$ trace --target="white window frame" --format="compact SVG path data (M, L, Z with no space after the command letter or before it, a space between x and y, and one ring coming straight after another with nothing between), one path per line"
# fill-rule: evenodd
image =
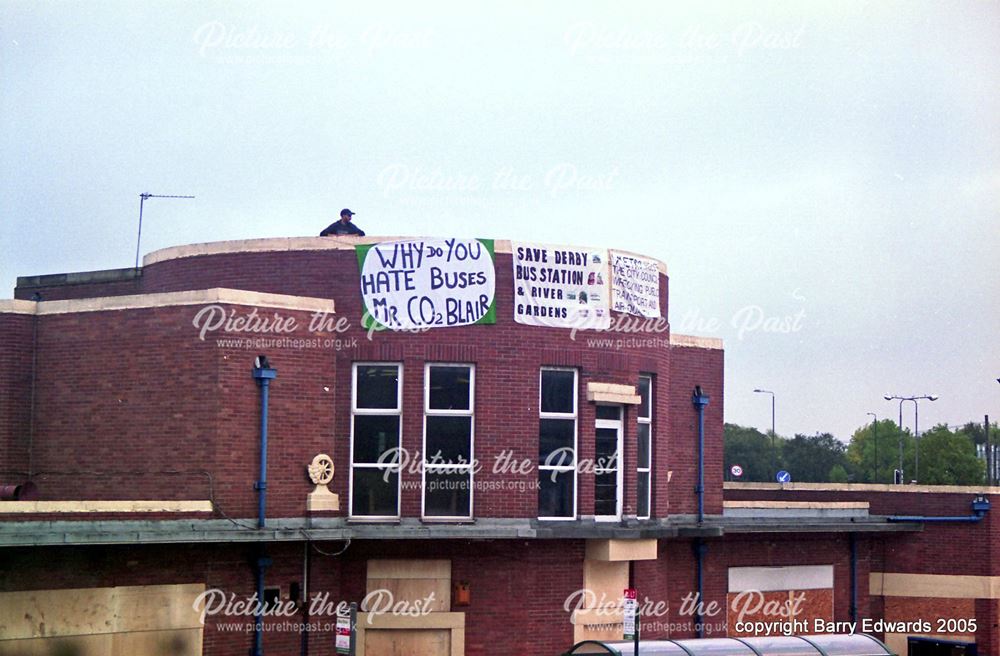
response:
M557 516L539 516L538 520L553 521L576 521L578 511L578 497L579 479L577 463L578 459L579 403L579 370L573 367L544 366L540 368L538 382L538 397L539 419L572 419L574 424L573 447L573 463L568 466L546 466L539 464L538 469L540 476L542 471L573 471L573 488L572 515L567 517ZM542 382L545 371L572 371L574 375L573 390L573 413L542 412Z
M617 409L619 418L615 420L607 419L595 419L595 444L596 442L596 429L611 429L617 432L616 448L614 457L616 480L616 511L614 515L597 515L595 510L595 521L618 521L622 518L624 491L623 487L624 479L623 459L624 415L624 407L620 404L598 404L602 407L611 407ZM596 475L609 473L610 467L603 467L595 460L594 464L595 484L596 491Z
M644 515L639 515L637 506L637 519L648 519L652 516L653 462L653 417L654 395L653 376L649 374L639 374L640 385L644 379L648 384L648 390L649 412L648 416L643 416L644 409L640 403L637 412L637 423L641 425L648 425L647 440L648 467L639 467L638 450L636 467L637 477L636 481L637 501L639 489L639 477L644 473L648 475L647 497L646 502L648 513Z
M472 519L474 515L474 479L475 441L475 364L469 363L437 362L427 362L424 366L424 395L423 438L421 464L421 519L439 521ZM466 465L447 465L448 468L456 471L465 470L469 471L470 496L469 511L468 515L458 515L430 516L426 514L427 437L427 416L457 416L470 418L470 462ZM465 367L469 369L470 376L469 405L469 410L443 410L430 408L430 371L432 367Z
M354 460L355 428L355 415L386 415L399 417L399 434L397 440L398 448L402 450L402 433L403 423L402 418L403 362L375 362L364 361L352 363L351 380L351 416L350 439L350 461L348 511L348 519L371 520L398 520L401 516L401 502L402 458L397 459L397 464L388 468L395 471L397 475L397 511L395 515L355 515L353 509L353 481L355 468L374 469L384 469L377 464L367 463L356 464ZM397 379L397 406L393 409L383 408L379 409L357 408L357 374L359 366L395 366L398 372Z

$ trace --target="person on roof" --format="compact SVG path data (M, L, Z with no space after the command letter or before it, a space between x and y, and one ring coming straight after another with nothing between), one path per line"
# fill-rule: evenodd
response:
M352 223L352 216L356 214L349 209L345 208L340 211L340 219L323 230L319 236L342 235L365 236L365 232Z

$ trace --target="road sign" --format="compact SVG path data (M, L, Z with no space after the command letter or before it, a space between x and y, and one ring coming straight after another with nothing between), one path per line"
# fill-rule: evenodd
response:
M776 478L777 482L782 483L791 483L791 476L789 472L782 470L776 473Z
M623 603L622 601L623 613L623 632L625 640L631 640L635 639L637 632L636 622L638 610L637 589L629 588L624 590Z
M735 464L731 466L730 472L733 477L741 477L743 474L743 469L739 464Z

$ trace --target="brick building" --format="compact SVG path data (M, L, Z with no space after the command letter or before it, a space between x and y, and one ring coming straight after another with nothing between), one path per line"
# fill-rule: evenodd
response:
M455 246L455 240L420 240L422 251L392 253L403 238L295 238L193 245L150 253L140 269L20 277L14 299L0 303L0 485L8 486L0 506L0 654L41 654L66 642L80 654L332 654L335 604L360 602L358 653L469 654L558 653L582 638L620 638L622 588L638 588L644 638L741 635L794 628L794 633L844 631L853 620L904 653L909 636L936 636L997 654L1000 570L993 517L981 505L996 489L722 484L723 352L718 340L670 334L667 324L668 280L663 263L613 251L464 240L465 254L435 268L415 260ZM259 594L275 610L255 632L253 618L232 604ZM200 614L222 594L228 605ZM569 328L567 312L588 330Z

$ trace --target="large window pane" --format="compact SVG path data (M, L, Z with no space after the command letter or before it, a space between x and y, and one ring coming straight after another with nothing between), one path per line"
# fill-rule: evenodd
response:
M572 456L575 440L575 420L569 419L540 419L539 453L539 465L568 466L573 464Z
M574 517L573 503L574 495L574 484L575 470L560 471L544 470L539 470L539 517Z
M357 381L356 390L356 407L360 409L394 409L399 407L398 392L398 385L399 367L395 365L357 365L356 370Z
M575 371L569 370L542 370L541 383L541 413L554 413L573 414L575 410L575 398L576 394L575 383Z
M637 467L640 469L648 469L650 466L650 425L645 423L641 423L637 425L638 452L637 459Z
M617 514L617 473L611 472L612 473L600 474L595 475L595 515L600 516L609 516Z
M425 477L425 504L424 513L428 516L469 516L471 512L471 488L472 484L470 471L458 472L428 468Z
M380 463L394 462L398 458L398 454L388 454L390 450L399 448L399 425L400 417L396 415L354 415L354 463L379 463L381 458L386 457Z
M355 468L353 474L352 507L352 515L359 516L398 516L398 472L381 468Z
M647 518L650 514L649 508L650 488L650 472L638 472L638 501L637 516L641 518Z
M650 392L651 384L651 380L649 376L641 376L639 379L639 392L641 400L639 408L639 417L647 419L651 417L651 396Z
M471 369L467 366L447 366L435 365L430 367L429 386L429 410L469 410L471 406Z
M469 464L472 458L471 443L472 417L464 416L455 417L451 416L427 416L426 421L426 446L425 459L431 464Z

